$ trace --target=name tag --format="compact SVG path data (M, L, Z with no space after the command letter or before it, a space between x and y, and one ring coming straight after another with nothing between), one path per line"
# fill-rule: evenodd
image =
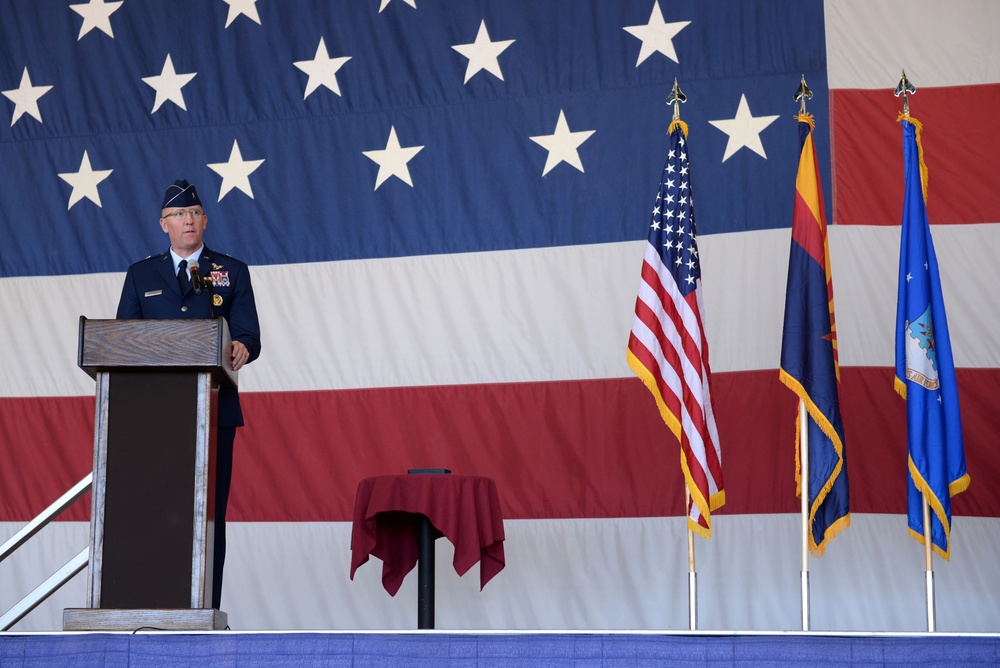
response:
M149 291L145 292L144 297L158 296L162 294L162 289L158 290Z

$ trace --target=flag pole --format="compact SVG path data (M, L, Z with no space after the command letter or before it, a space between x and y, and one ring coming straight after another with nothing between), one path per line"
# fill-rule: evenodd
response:
M688 579L689 630L697 630L697 575L695 559L694 534L690 527L689 519L691 499L689 490L685 485L685 510L688 516L685 520L685 525L687 529ZM680 121L680 104L686 102L686 96L681 90L675 76L671 92L667 98L666 103L673 106L673 121Z
M801 598L802 622L802 630L807 632L810 628L809 577L808 539L809 531L809 476L808 417L804 400L800 399L799 404L799 429L800 479L800 493L802 540Z
M930 507L927 498L927 491L921 494L922 500L923 534L925 557L925 584L927 627L928 632L935 632L936 626L934 580L932 550L932 541ZM903 106L902 113L905 118L909 119L909 95L916 92L915 86L907 79L904 68L901 74L901 78L893 92L896 97L903 96Z
M804 400L800 398L798 419L799 431L798 435L800 464L800 507L802 534L801 550L802 554L802 565L800 576L802 631L808 631L810 627L809 574L809 551L808 547L809 527L809 473L808 416ZM794 99L800 103L799 116L806 116L806 100L812 98L812 93L806 83L803 72L800 85L795 94Z
M923 526L924 530L925 565L926 595L927 628L928 632L936 632L935 601L931 527L930 508L925 491L922 495Z
M902 112L904 117L909 118L909 105L908 96L915 93L916 90L912 83L908 80L905 74L905 70L902 70L901 78L894 91L894 95L898 98L901 94L903 98L903 108Z
M689 525L688 518L684 518L687 530L688 570L689 616L689 629L693 631L697 629L697 576L695 560L694 534ZM690 491L685 487L685 508L688 509L690 505Z

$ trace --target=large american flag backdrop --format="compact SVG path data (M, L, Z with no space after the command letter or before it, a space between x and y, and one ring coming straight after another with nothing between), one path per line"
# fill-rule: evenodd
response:
M76 367L77 318L112 318L127 264L168 247L157 221L163 187L180 177L197 184L209 216L207 243L251 263L262 327L263 356L240 375L248 424L238 436L224 607L234 629L398 629L414 627L416 575L392 598L381 589L377 564L348 579L350 518L360 478L431 465L496 479L505 515L507 568L480 593L477 577L454 574L447 541L438 541L438 629L666 629L687 627L685 508L678 445L624 359L648 227L668 143L666 98L675 76L688 97L681 116L689 124L713 390L726 484L726 505L713 515L713 538L696 541L701 628L779 630L799 627L799 521L794 476L795 398L777 380L798 148L793 95L803 74L815 95L809 104L828 203L853 522L812 566L812 628L923 631L923 552L907 534L905 405L893 392L893 330L903 179L898 100L890 94L903 68L918 87L911 110L924 124L929 209L952 333L972 487L955 500L951 563L936 561L938 629L994 632L1000 623L995 555L1000 551L999 293L999 136L990 117L1000 102L1000 6L986 0L952 1L944 13L933 0L818 1L578 0L0 0L0 536L8 536L90 471L94 382ZM87 545L88 503L81 503L0 567L0 601L4 610ZM61 629L61 610L85 603L80 575L14 628Z

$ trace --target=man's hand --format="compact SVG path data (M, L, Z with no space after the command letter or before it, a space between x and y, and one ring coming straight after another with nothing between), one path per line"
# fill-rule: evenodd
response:
M242 343L238 341L233 341L231 348L231 365L233 370L237 371L245 365L249 360L249 352L246 346Z

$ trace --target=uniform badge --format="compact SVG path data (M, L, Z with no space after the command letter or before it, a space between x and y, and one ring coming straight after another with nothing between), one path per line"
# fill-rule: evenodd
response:
M212 262L212 269L216 271L222 269L223 266L218 264L214 262Z
M216 306L220 306L223 304L223 300L222 296L217 294L213 294L213 305Z
M219 287L229 287L230 285L228 271L212 271L210 274L210 278L214 286Z

